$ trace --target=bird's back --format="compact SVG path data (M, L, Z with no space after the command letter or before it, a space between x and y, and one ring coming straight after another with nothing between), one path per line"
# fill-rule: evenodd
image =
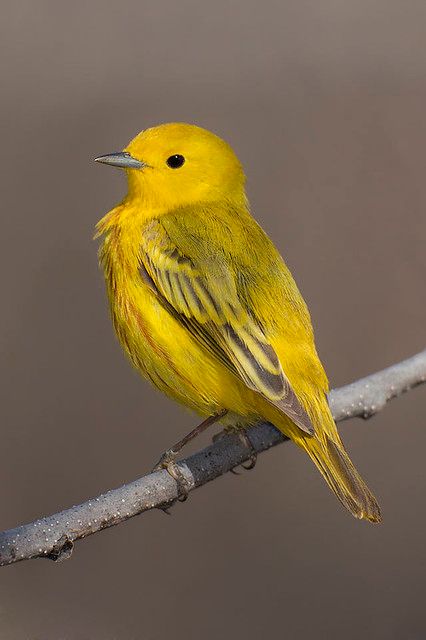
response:
M224 271L229 272L236 286L238 297L244 307L261 327L279 357L283 369L296 391L300 390L303 396L309 391L317 389L322 398L328 389L328 381L316 351L309 311L290 272L270 238L245 208L235 207L226 202L175 210L162 217L161 223L169 235L185 255L190 255L200 270L210 274L211 279L217 278L218 295L220 295L221 278Z

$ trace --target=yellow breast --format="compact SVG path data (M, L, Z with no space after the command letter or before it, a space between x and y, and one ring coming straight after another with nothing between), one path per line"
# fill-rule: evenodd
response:
M243 415L257 414L255 395L225 367L204 349L191 335L162 305L140 274L140 244L137 240L143 231L140 221L135 225L111 224L111 216L117 221L120 212L112 210L103 245L100 250L100 261L104 271L110 308L116 333L127 355L138 371L164 393L202 415L211 415L226 406L233 412Z

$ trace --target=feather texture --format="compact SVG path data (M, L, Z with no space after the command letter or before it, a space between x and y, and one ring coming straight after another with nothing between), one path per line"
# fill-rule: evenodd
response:
M185 256L167 233L160 219L150 222L142 237L141 265L140 270L142 278L148 283L160 301L191 333L204 347L208 349L249 387L286 413L300 429L310 434L315 433L310 418L300 403L284 373L278 357L255 317L254 310L248 307L239 299L236 284L229 269L222 265L213 282L206 274L203 264ZM187 217L184 209L174 220L175 231L179 221Z
M124 349L136 368L160 390L204 416L227 411L222 421L226 426L243 427L262 419L272 423L308 454L340 501L357 517L376 522L380 521L380 510L374 497L355 469L342 444L327 402L328 381L317 353L308 309L290 273L275 246L250 214L244 190L244 175L241 165L229 145L209 132L191 125L169 124L142 131L120 155L120 166L128 162L129 193L123 202L98 223L98 234L105 236L99 257L104 271L115 330ZM168 160L178 154L184 159L177 169Z

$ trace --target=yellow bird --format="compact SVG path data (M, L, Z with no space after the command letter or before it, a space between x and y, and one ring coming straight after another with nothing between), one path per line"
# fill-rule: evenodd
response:
M161 462L173 473L175 452L195 433L216 420L227 428L244 428L260 420L268 420L307 453L341 502L354 516L376 522L381 520L378 503L351 462L343 446L327 402L328 381L316 351L310 316L306 305L289 271L275 246L251 215L244 188L245 176L241 164L230 146L214 134L195 125L171 123L144 130L133 139L124 151L100 157L96 161L126 169L128 181L128 195L97 224L97 234L104 237L100 252L100 262L104 271L114 327L124 349L134 366L159 389L207 419L201 426L166 453Z

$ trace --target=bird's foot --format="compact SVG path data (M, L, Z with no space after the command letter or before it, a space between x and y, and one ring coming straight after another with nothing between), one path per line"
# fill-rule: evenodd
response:
M158 462L151 471L153 472L165 469L176 482L178 490L178 501L183 502L188 498L189 492L189 484L187 480L176 462L177 453L172 448L164 452Z
M257 460L257 452L254 447L245 429L243 428L227 428L220 432L214 435L212 439L213 443L218 441L230 434L236 434L244 445L250 452L250 456L247 464L243 464L239 465L246 470L251 470L255 467ZM234 468L229 471L235 475L240 475L236 468Z
M238 435L240 439L244 445L250 452L250 456L248 460L247 464L240 464L246 470L253 470L257 462L257 457L258 455L245 429L241 429L243 430L239 430Z
M225 430L222 430L212 436L212 442L215 443L219 441L225 437L229 434L229 431Z

